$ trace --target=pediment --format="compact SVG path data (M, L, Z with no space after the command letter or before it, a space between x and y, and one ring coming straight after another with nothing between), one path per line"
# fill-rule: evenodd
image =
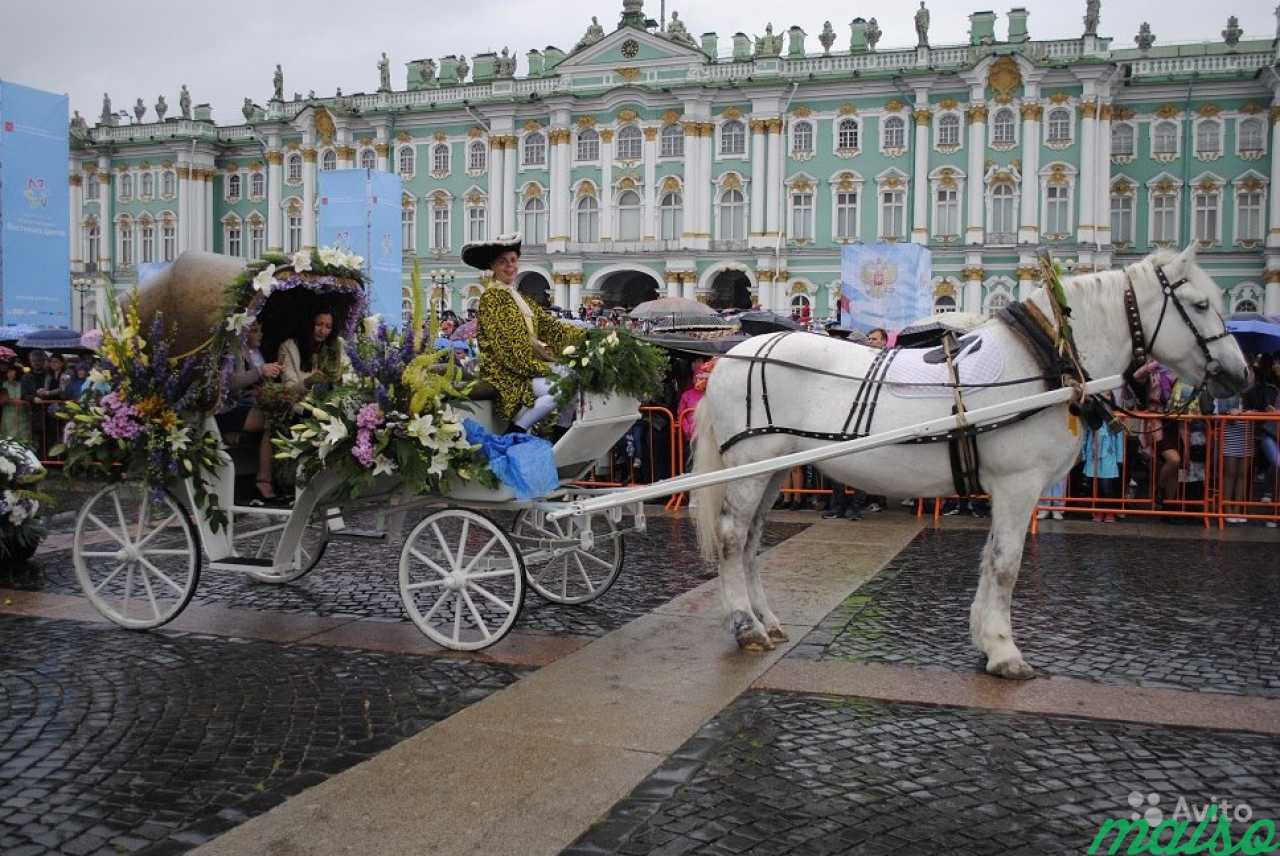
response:
M622 27L603 38L600 42L583 48L570 55L555 68L556 73L576 72L600 68L614 69L620 66L647 66L669 64L684 67L692 63L705 64L708 58L697 48L677 43L665 38L630 27ZM634 42L634 50L629 46L624 49L628 42Z

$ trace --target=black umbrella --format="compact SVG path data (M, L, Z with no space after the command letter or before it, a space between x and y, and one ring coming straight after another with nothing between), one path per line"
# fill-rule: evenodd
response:
M795 331L801 329L800 325L790 317L767 310L752 310L743 313L737 318L742 330L751 335L759 335L783 331Z
M81 334L73 330L61 328L35 330L18 340L18 347L26 349L38 349L53 352L65 352L88 353L92 352L81 344Z

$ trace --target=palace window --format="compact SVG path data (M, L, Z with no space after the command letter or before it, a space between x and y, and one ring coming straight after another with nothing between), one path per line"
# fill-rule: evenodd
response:
M286 218L286 252L294 253L302 249L302 218L300 206L295 204L290 206L287 211Z
M663 240L671 241L680 239L682 231L682 198L679 192L667 192L662 196L660 204L661 236Z
M369 170L376 169L376 153L374 149L365 148L360 151L359 160L359 164L361 169Z
M95 201L99 199L100 187L100 183L96 174L90 174L86 180L85 185L85 196L87 201Z
M1220 196L1217 191L1197 190L1194 197L1195 227L1195 240L1203 244L1214 244L1218 243L1219 202Z
M958 236L960 231L959 200L958 188L952 187L938 187L935 192L934 229L934 234L939 237L946 238L953 238Z
M145 199L151 199L154 194L154 175L150 172L145 172L141 174L140 183L140 198Z
M1128 157L1135 155L1135 140L1134 127L1126 123L1120 123L1112 126L1111 135L1111 155Z
M814 237L814 195L810 192L793 192L791 195L792 221L791 236L793 240L802 241L812 241Z
M405 177L412 177L415 172L415 148L411 145L403 145L398 152L398 161L399 173Z
M1013 145L1016 140L1016 132L1014 114L1010 108L1000 108L995 114L992 121L992 145Z
M985 314L989 317L993 317L1001 310L1007 307L1011 301L1009 292L1002 287L994 287L988 294L985 303Z
M133 178L131 174L127 173L122 173L119 182L119 196L121 201L128 201L132 199L133 195Z
M546 161L546 138L541 132L534 132L527 135L524 140L523 146L524 164L528 166L544 166Z
M737 120L732 120L724 123L721 127L721 136L720 155L743 155L745 151L745 128L742 122Z
M1070 231L1070 186L1063 184L1049 184L1046 189L1046 198L1045 231L1047 236L1063 237L1068 235Z
M839 122L837 130L837 150L841 152L851 152L859 149L859 124L856 119L846 118Z
M632 190L626 190L619 195L617 202L618 223L617 238L622 241L638 241L641 236L641 202L639 194Z
M118 222L119 241L120 245L119 260L121 266L127 268L133 266L135 260L134 243L135 239L133 225L131 219L125 218Z
M1221 123L1213 119L1207 119L1200 122L1196 129L1196 154L1201 155L1215 155L1220 153L1222 148L1221 141Z
M1134 211L1134 199L1132 195L1113 193L1110 200L1110 211L1111 237L1113 244L1122 245L1133 244Z
M632 161L640 160L643 155L643 137L639 128L633 125L627 125L620 129L616 139L615 160Z
M942 116L938 122L938 145L948 147L960 146L960 120L958 115L950 113Z
M1263 217L1264 193L1260 190L1241 190L1237 195L1236 236L1237 241L1260 241L1263 236Z
M590 128L579 131L577 139L576 160L580 161L593 162L599 160L600 152L600 140L598 132Z
M148 218L144 218L140 224L140 258L143 263L150 263L155 261L155 226L153 221Z
M444 143L439 143L432 147L432 173L436 175L447 174L450 170L450 147Z
M416 205L411 201L402 205L401 214L402 238L402 252L413 252L416 248Z
M525 201L523 213L523 232L525 240L530 244L537 245L545 244L547 239L547 224L546 205L543 199L538 196Z
M953 313L957 311L957 306L954 297L947 295L941 295L936 298L934 302L933 310L935 314L942 314Z
M1258 313L1258 308L1257 303L1247 298L1243 298L1235 303L1232 309L1232 314Z
M805 120L793 124L792 135L792 155L811 155L814 150L814 140L813 125Z
M235 202L240 200L242 193L242 180L240 174L236 173L228 176L227 181L227 201L231 202Z
M320 161L320 169L326 171L332 171L337 169L337 156L335 151L331 149L327 149L322 153Z
M887 188L880 191L881 238L902 240L906 235L906 196L905 191L899 188Z
M1153 155L1176 155L1178 148L1178 129L1176 123L1169 121L1156 123L1152 132L1152 149Z
M265 249L265 226L260 218L252 218L249 222L249 257L253 259L260 259L264 255Z
M229 256L240 257L243 255L242 249L242 228L239 220L233 219L227 221L224 225L224 253Z
M289 154L286 160L286 181L291 184L298 184L302 182L302 165L303 163L301 155L297 153Z
M840 240L851 240L856 238L858 233L858 193L854 191L837 191L835 198L835 237Z
M431 209L431 250L448 250L450 246L450 206L446 205L433 205Z
M101 239L101 232L97 223L92 221L87 225L85 238L86 246L86 263L96 266L100 262Z
M1262 119L1251 118L1238 121L1237 125L1238 151L1243 154L1257 154L1263 151L1264 136Z
M482 205L474 205L467 208L467 229L468 241L485 241L487 231L486 208ZM546 242L537 240L535 235L527 229L528 223L527 217L524 232L524 239L531 244ZM527 202L525 208L528 212L529 206ZM528 200L532 202L541 200Z
M663 127L660 137L660 157L684 157L684 130L679 124L673 123Z
M1063 107L1049 111L1047 122L1047 143L1069 143L1071 139L1071 112Z
M166 216L162 221L161 225L162 261L167 262L175 261L176 255L176 222L172 216ZM261 257L261 250L256 257Z
M250 198L260 200L265 196L266 176L261 172L253 172L250 177Z
M790 298L790 309L792 319L798 321L807 320L811 314L811 300L806 294L796 294Z
M480 140L473 140L468 146L468 170L477 173L483 172L486 168L487 164L487 147L484 141Z
M578 201L576 210L577 234L577 240L582 243L594 243L599 241L599 206L595 197L585 196Z
M730 189L723 192L720 199L719 208L719 218L720 240L725 241L744 241L746 236L745 225L745 200L742 192L736 189Z
M1174 243L1178 240L1177 217L1177 197L1175 193L1157 193L1152 196L1150 213L1152 241L1160 243Z
M1015 196L1014 185L1004 182L993 184L991 191L991 214L989 226L988 242L995 244L1011 244L1015 242L1017 234Z
M905 122L903 118L898 116L889 116L884 123L884 148L889 149L905 149Z

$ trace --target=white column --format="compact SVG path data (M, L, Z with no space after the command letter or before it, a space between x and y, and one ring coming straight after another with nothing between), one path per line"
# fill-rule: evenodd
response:
M682 297L681 289L682 289L680 275L676 273L668 272L665 277L666 285L666 296L672 298Z
M214 220L213 211L214 179L217 171L207 168L204 172L203 193L203 233L205 242L204 250L212 252L214 247L213 236L213 230L219 226Z
M267 183L268 187L267 240L269 250L276 252L283 252L282 170L282 153L277 150L267 152Z
M931 113L925 106L918 106L913 115L915 130L913 154L915 182L912 189L913 201L913 224L911 234L911 241L918 244L928 244L928 198L929 184L927 178L929 170L930 133ZM876 206L873 201L872 210ZM864 207L867 201L863 200Z
M701 220L698 216L700 194L703 188L698 176L700 123L686 120L683 124L684 134L684 163L683 167L684 189L681 246L688 246L698 231L698 224Z
M569 289L569 307L576 313L577 309L582 303L582 285L580 273L570 274Z
M205 234L207 227L204 218L204 169L193 164L191 170L191 176L189 212L191 223L191 231L189 237L189 249L193 251L205 251Z
M375 144L376 162L376 168L380 171L389 171L389 144L380 136ZM385 133L380 129L378 133L380 134Z
M1268 271L1268 277L1276 277L1267 282L1265 286L1264 305L1264 314L1268 316L1280 315L1280 270Z
M559 128L550 128L548 132L549 186L544 200L547 206L547 238L548 252L555 243L554 239L561 234L560 200L564 192L560 181L562 165L568 151L562 147L562 135L568 132ZM567 297L567 287L564 295Z
M1026 103L1021 106L1022 132L1021 210L1019 224L1019 243L1035 245L1039 242L1038 216L1039 212L1038 191L1039 187L1040 121L1043 109L1039 103Z
M1077 239L1081 244L1094 242L1095 213L1094 201L1097 170L1096 156L1096 122L1097 102L1091 98L1080 105L1080 112L1082 119L1080 127L1081 147L1081 173L1077 188L1080 197L1078 201Z
M1094 219L1095 231L1095 238L1098 244L1105 246L1111 244L1110 191L1111 122L1113 108L1111 103L1103 103L1100 108L1096 132L1097 141Z
M517 169L517 153L518 137L508 135L503 153L504 159L504 165L502 189L503 196L502 209L502 215L503 233L509 233L516 231L516 216L515 185Z
M339 169L349 169L354 168L355 162L355 149L351 145L350 135L348 131L343 130L339 132L337 150L337 165Z
M317 180L316 161L317 153L315 148L308 146L302 150L303 162L303 187L302 242L305 248L313 248L317 246L316 215L315 209L316 199L316 186Z
M766 188L770 179L767 161L767 120L753 119L749 123L752 143L751 156L752 173L751 178L752 194L751 192L749 236L755 239L763 237L766 230L765 204L766 200ZM761 245L768 242L757 242Z
M505 162L503 151L505 144L505 138L500 136L490 137L487 208L487 228L490 240L502 233L504 172Z
M1280 93L1277 93L1270 111L1272 127L1270 154L1271 158L1270 179L1268 188L1269 198L1269 230L1266 244L1267 248L1280 248L1280 155L1276 148L1280 143Z
M612 168L614 156L614 132L608 129L600 130L601 185L599 191L600 213L599 211L600 239L605 240L613 238L614 217L612 193Z
M82 185L83 176L77 169L78 164L74 161L69 161L69 195L68 228L69 261L73 272L80 271L82 262L82 234L80 223L83 213Z
M986 134L985 129L987 110L985 104L977 103L972 105L968 111L969 125L967 195L967 223L965 231L965 244L983 244L984 238L984 206L983 181L985 169ZM917 181L923 180L925 176L917 176ZM967 308L966 311L975 311Z
M563 275L553 275L553 286L555 303L563 309L576 312L576 306L571 307L569 304L569 286Z
M645 127L643 131L644 139L643 150L644 188L642 196L642 224L641 237L645 240L654 240L659 233L656 222L657 198L658 191L656 177L657 141L658 127Z
M972 278L964 280L963 287L963 294L961 310L967 313L981 314L982 308L982 282L980 278Z
M99 244L99 267L101 272L111 270L111 260L114 256L114 224L112 220L112 207L114 188L111 178L110 158L103 156L98 161L100 239Z
M765 235L775 242L782 228L782 199L784 191L782 187L783 174L782 131L783 120L778 118L768 120L768 135L767 139L768 157L767 181L759 190L767 192L766 201L766 226Z

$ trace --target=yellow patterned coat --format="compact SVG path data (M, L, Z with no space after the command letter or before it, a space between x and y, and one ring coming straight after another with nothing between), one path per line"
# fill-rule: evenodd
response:
M479 301L477 328L481 377L495 387L498 393L498 416L510 421L520 409L534 405L532 382L536 377L550 377L552 373L547 364L536 358L524 318L513 296L505 288L491 287L484 291ZM565 346L580 344L586 336L583 330L561 322L536 305L530 304L537 337L554 354L559 354Z

